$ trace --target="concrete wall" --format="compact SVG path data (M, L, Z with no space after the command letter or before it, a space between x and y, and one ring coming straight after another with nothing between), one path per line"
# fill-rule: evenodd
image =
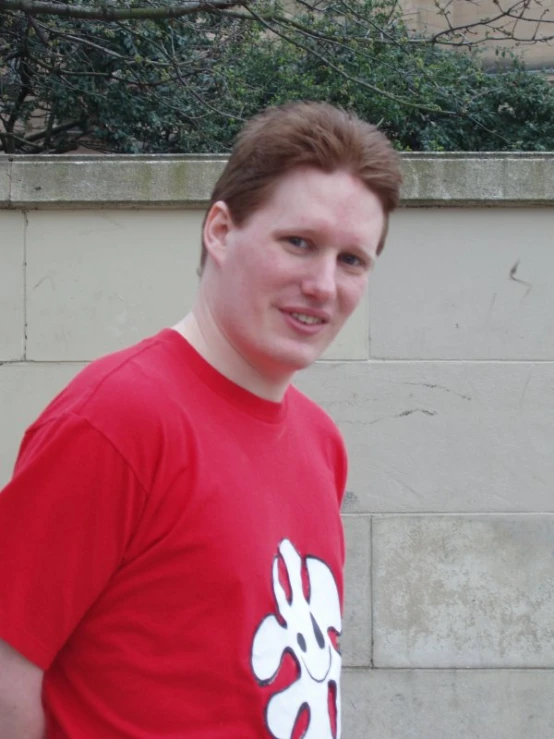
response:
M389 242L374 275L369 296L326 358L297 379L300 387L327 408L343 430L350 452L351 466L344 515L348 544L347 602L344 640L344 739L553 739L554 727L554 154L489 157L481 155L405 156L404 206L393 219ZM191 304L195 287L202 206L223 161L219 158L46 157L0 161L0 483L7 481L21 432L48 400L91 358L125 345L176 321Z

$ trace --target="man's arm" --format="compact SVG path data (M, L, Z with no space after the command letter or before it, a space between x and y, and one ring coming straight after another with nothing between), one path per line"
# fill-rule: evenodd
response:
M20 654L4 641L0 640L0 738L5 739L44 739L45 724L41 698L43 675L43 671Z

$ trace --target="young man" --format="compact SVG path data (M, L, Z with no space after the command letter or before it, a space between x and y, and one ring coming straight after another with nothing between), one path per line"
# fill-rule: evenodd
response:
M294 373L317 360L361 300L370 272L384 243L389 213L397 206L400 177L397 157L385 137L366 123L324 104L299 103L267 110L246 125L216 186L203 228L202 277L194 310L177 325L129 349L93 362L52 402L25 434L13 478L0 496L0 730L1 739L123 738L130 739L333 739L340 736L340 651L344 550L339 510L346 479L346 457L340 434L327 416L290 384Z

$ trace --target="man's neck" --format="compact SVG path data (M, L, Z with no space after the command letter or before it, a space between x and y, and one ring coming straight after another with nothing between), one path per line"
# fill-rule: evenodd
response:
M210 314L202 309L198 306L172 328L183 336L200 355L212 366L223 375L236 384L261 398L275 402L281 402L292 377L281 379L269 379L247 361L231 344L221 332Z

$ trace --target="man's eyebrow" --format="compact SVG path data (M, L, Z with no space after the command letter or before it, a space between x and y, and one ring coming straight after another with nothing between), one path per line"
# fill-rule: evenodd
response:
M301 234L314 237L320 235L329 230L328 225L323 223L315 226L303 225L300 223L289 223L285 225L279 224L275 226L275 231L284 234Z

